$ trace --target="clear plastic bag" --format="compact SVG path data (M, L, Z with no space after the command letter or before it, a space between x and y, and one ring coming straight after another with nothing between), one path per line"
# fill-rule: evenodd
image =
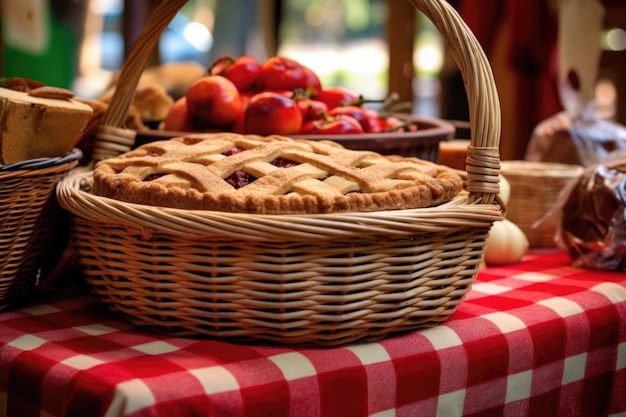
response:
M575 147L576 147L578 156L583 166L589 166L608 162L620 158L626 154L626 127L623 126L609 119L603 118L598 110L595 102L593 102L578 115L572 118L572 122L569 128L569 134Z
M566 111L561 112L543 121L535 127L527 149L524 159L535 162L553 162L589 166L622 157L626 152L626 127L610 119L611 113L607 106L594 101L578 114L572 115Z
M597 164L587 168L565 201L562 209L563 217L560 237L564 246L568 251L575 265L592 269L612 270L626 272L626 158L613 161Z

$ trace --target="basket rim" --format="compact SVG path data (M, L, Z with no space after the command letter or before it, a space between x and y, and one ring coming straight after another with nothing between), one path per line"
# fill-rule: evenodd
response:
M529 177L558 177L567 178L576 177L583 173L584 167L580 165L551 162L530 161L522 160L509 160L501 162L501 174L506 177L511 175Z
M370 133L348 134L317 135L309 134L292 134L287 136L297 139L332 140L339 141L344 144L355 142L369 141L374 140L398 142L408 142L418 139L425 140L429 142L438 142L442 140L451 140L455 133L456 129L455 125L447 120L435 117L407 114L397 114L397 116L414 122L420 125L420 130L398 133ZM133 146L137 146L142 143L149 140L165 139L173 137L202 133L203 132L187 132L156 130L136 130L136 142Z
M78 148L73 148L71 152L64 156L54 157L45 157L35 158L6 165L0 165L0 172L25 171L30 171L39 170L65 164L79 160L83 155L82 151Z
M383 234L391 236L409 236L425 232L448 232L476 227L489 229L494 221L501 220L505 214L500 204L483 204L478 200L471 200L465 190L450 201L439 206L413 209L366 212L317 213L311 214L258 214L201 210L192 210L135 204L95 195L88 191L93 179L93 170L81 166L62 179L57 186L57 197L62 207L76 216L98 223L107 222L141 230L149 235L153 232L175 233L190 237L217 235L256 240L278 240L277 233L287 239L332 239L342 236Z

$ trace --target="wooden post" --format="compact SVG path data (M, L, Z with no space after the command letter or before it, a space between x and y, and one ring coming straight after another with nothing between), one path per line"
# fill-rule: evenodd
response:
M124 44L124 57L126 58L134 43L141 32L148 17L160 2L157 0L125 0L122 18L122 32ZM160 58L159 49L155 48L153 55L148 63L148 67L155 66L160 64Z
M413 103L414 96L413 89L414 70L413 61L413 57L416 29L417 13L414 6L407 1L403 0L387 0L389 14L388 15L387 28L389 60L389 74L388 89L389 93L396 92L399 96L399 101Z

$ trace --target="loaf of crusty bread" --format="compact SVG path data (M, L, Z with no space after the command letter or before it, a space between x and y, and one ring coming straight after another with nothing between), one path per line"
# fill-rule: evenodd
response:
M168 113L174 102L173 98L169 95L163 86L155 83L138 85L133 97L132 105L137 111L141 121L148 128L156 128L160 122L164 120ZM115 86L99 96L99 100L105 103L110 104L115 92Z
M70 152L80 139L83 130L91 118L93 111L91 107L72 98L63 97L53 98L32 95L28 93L0 87L0 163L9 164L40 157L54 157L63 156Z
M105 115L108 110L109 104L98 99L92 99L80 97L76 97L75 100L88 105L93 109L93 115L83 131L81 137L76 146L83 152L83 161L90 161L98 135L99 130L104 121ZM136 130L145 130L149 129L143 122L136 107L132 104L128 110L123 125L125 129Z

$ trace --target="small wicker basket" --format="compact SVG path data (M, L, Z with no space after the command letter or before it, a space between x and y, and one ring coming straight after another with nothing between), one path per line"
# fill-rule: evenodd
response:
M2 224L0 231L0 310L5 309L19 301L36 284L37 280L45 274L45 268L52 267L56 259L54 245L49 244L53 235L59 209L54 192L57 181L77 165L82 153L76 149L65 157L31 160L9 165L0 165L0 217Z
M569 188L582 174L584 170L582 166L576 165L546 162L517 161L502 161L501 173L510 183L511 193L507 208L507 218L519 226L527 234L530 248L541 249L553 248L557 246L557 233L561 223L560 204L563 197L562 193L566 193Z
M503 207L498 203L500 115L498 97L489 64L477 41L454 9L443 0L410 0L412 4L425 13L441 31L467 82L473 136L468 150L466 190L449 203L433 208L376 212L309 215L264 215L171 209L120 202L91 194L92 170L76 171L59 184L57 191L60 204L73 214L77 254L89 285L110 310L132 323L180 336L208 336L240 341L264 341L295 345L327 346L379 339L391 334L436 325L452 315L471 287L479 269L491 224L503 217ZM134 134L121 126L140 75L161 31L186 1L164 0L154 12L132 50L120 74L119 83L100 133L100 147L114 154L127 139L132 141Z

